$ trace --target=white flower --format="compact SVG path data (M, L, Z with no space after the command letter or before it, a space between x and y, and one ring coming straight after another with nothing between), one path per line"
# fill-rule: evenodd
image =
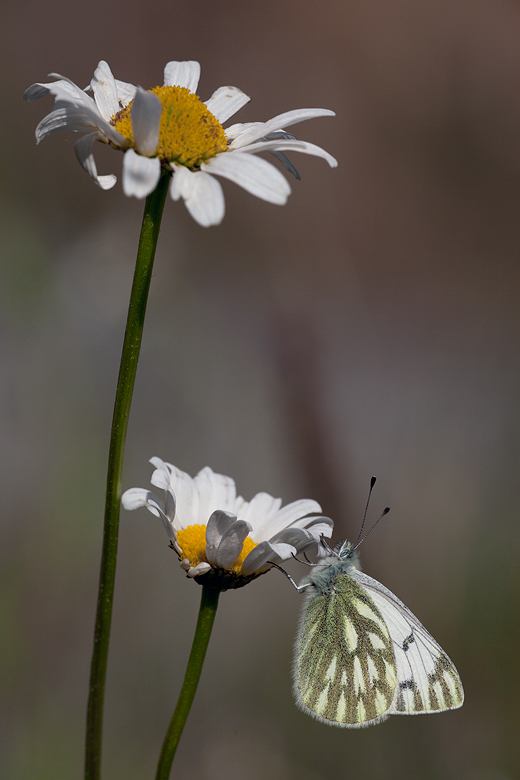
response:
M334 115L333 111L322 109L304 109L289 111L268 121L233 125L225 130L222 125L251 99L236 87L221 87L203 104L196 94L200 73L200 64L194 61L167 63L164 72L164 86L147 91L115 79L107 63L100 61L89 88L83 90L66 78L53 74L58 81L34 84L24 92L24 100L31 101L50 93L56 97L55 107L39 124L36 130L37 142L61 128L85 134L75 144L76 157L87 172L102 189L109 189L117 182L114 175L98 175L93 155L93 141L100 141L124 152L122 184L126 195L144 199L155 189L162 173L173 174L170 191L173 200L183 198L190 214L202 226L220 224L225 212L224 196L220 184L214 175L229 179L261 199L281 205L286 202L290 189L286 179L275 167L255 154L268 151L275 155L289 171L299 178L298 172L282 152L290 150L322 157L334 168L338 163L331 155L316 145L296 139L284 129L309 118ZM86 93L93 91L93 98Z
M333 521L321 515L321 506L316 502L306 498L281 507L281 500L260 492L249 503L237 495L234 481L229 477L214 473L209 467L204 468L194 478L154 456L150 461L155 467L151 480L153 485L165 490L164 502L153 493L143 488L131 488L121 497L124 509L133 510L145 505L150 512L162 519L170 539L170 545L175 550L188 577L196 578L203 577L201 582L214 584L222 589L240 587L269 569L272 562L277 563L301 552L315 548L322 536L331 537Z

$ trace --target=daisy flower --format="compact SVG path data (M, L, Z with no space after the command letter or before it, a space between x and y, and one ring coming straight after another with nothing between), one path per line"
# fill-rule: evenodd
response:
M190 214L202 226L220 224L225 212L224 194L216 176L231 180L252 194L271 203L284 205L291 189L284 176L273 165L255 155L266 150L275 155L286 169L299 178L297 170L282 152L291 150L322 157L334 168L338 162L321 147L297 139L285 130L289 126L314 117L335 115L333 111L322 109L303 109L288 111L268 121L236 124L224 129L223 124L251 99L239 89L228 86L217 89L208 101L202 102L196 94L201 66L195 61L169 62L164 69L164 84L148 91L114 78L107 62L100 61L89 87L83 90L64 77L51 73L58 81L34 84L24 92L24 99L30 102L50 93L56 98L54 108L36 127L37 142L61 128L85 134L75 144L76 155L81 165L101 188L109 189L117 182L114 175L98 175L93 155L94 141L100 141L124 152L122 182L125 195L144 199L154 190L162 173L172 175L170 193L173 200L183 199Z
M229 477L215 473L207 466L193 478L172 465L154 456L150 461L155 468L150 483L165 490L165 501L146 489L131 488L122 495L122 506L129 511L144 506L153 514L162 519L170 539L170 546L177 552L181 566L189 576L202 584L213 584L223 590L240 587L268 570L272 562L278 563L298 553L316 548L321 536L331 537L333 521L321 515L321 506L311 499L298 500L282 508L282 501L265 493L259 493L249 502L237 495L234 481Z

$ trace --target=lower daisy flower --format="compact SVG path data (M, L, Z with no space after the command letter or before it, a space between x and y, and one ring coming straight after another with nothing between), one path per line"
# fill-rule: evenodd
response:
M224 129L223 124L251 99L240 90L229 86L218 88L207 101L202 102L196 94L200 73L199 62L169 62L164 69L164 84L149 91L115 79L107 63L100 61L89 88L83 90L67 79L54 73L58 81L34 84L24 92L24 99L30 102L50 93L56 98L54 109L36 127L37 142L61 128L85 134L74 144L77 158L87 172L102 189L109 189L117 182L114 175L98 175L93 155L93 142L100 141L124 152L122 181L125 195L144 198L154 190L163 172L173 175L170 190L173 200L182 198L192 217L203 226L219 224L224 217L225 203L221 185L214 175L229 179L257 197L282 206L291 192L287 179L272 165L255 154L265 151L271 152L298 179L300 174L283 152L291 150L322 157L334 168L338 163L331 155L316 145L297 139L284 129L309 118L334 115L333 111L322 109L304 109L288 111L268 121L236 124Z
M234 481L229 477L215 473L208 467L201 470L194 478L154 456L150 461L155 468L150 481L155 486L165 490L164 502L152 492L141 488L131 488L122 495L122 506L129 511L146 506L151 513L162 519L170 539L170 546L177 552L181 566L189 576L202 584L213 584L223 590L240 587L269 570L271 563L278 563L298 553L315 549L322 536L331 538L333 521L321 515L321 507L316 501L308 499L299 500L282 507L282 501L265 493L259 493L249 502L237 495Z

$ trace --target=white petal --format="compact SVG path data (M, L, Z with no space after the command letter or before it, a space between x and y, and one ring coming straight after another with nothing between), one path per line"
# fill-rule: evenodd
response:
M97 169L92 150L94 142L100 138L99 132L95 131L84 136L75 143L74 148L78 160L82 166L95 182L99 186L105 190L112 188L115 184L117 180L116 176L112 174L100 176L97 173Z
M123 190L125 195L140 198L147 197L156 187L161 174L161 167L159 158L149 158L136 154L132 148L125 152L123 162Z
M132 511L145 505L155 516L160 517L157 508L161 503L160 499L152 492L145 489L137 488L129 488L123 495L121 499L121 503L126 510Z
M204 467L196 476L193 481L196 490L199 498L199 522L206 523L208 518L212 512L218 509L226 511L232 511L235 501L236 490L234 481L230 477L213 472L209 467Z
M203 520L199 520L199 497L192 478L186 473L171 464L165 463L166 467L170 469L170 481L171 487L175 494L177 502L177 511L174 525L177 530L184 529L193 524L205 524L208 518L208 514Z
M217 565L217 550L224 534L228 529L232 525L237 521L236 515L220 510L216 510L211 515L208 521L206 531L206 556L210 564Z
M308 142L297 140L274 140L270 141L261 141L245 146L240 146L240 152L245 153L255 153L265 151L289 150L309 154L309 155L321 157L327 161L331 167L337 167L337 160L331 155L320 147Z
M131 109L131 117L133 134L135 145L139 153L146 156L152 156L155 152L157 148L159 137L160 122L162 111L162 104L158 97L153 93L145 91L141 87L137 87L136 94Z
M318 544L322 536L329 539L332 535L333 529L333 521L330 521L330 523L322 522L308 527L307 529L312 535L315 539ZM325 521L329 518L324 518Z
M30 101L38 99L50 93L55 96L58 100L62 99L73 103L86 105L90 103L95 107L95 101L76 85L68 79L58 76L58 80L50 83L36 83L32 85L25 91L23 96L25 101Z
M164 86L177 86L186 88L194 94L197 89L200 77L201 68L199 63L195 61L185 61L181 62L175 61L171 61L165 66L164 73Z
M269 542L270 546L275 556L276 557L281 560L286 560L290 558L296 554L296 549L292 545L283 543L273 543Z
M274 166L262 159L251 155L237 152L229 153L224 152L201 165L201 169L231 180L252 194L266 201L280 205L284 205L291 190L286 179Z
M299 122L322 116L334 116L335 112L324 109L299 109L283 113L264 123L255 123L255 126L245 129L243 133L237 135L231 145L231 149L237 149L250 144L274 131L287 127Z
M174 494L171 488L166 491L165 500L165 505L164 512L169 521L169 522L173 522L175 516L176 510L176 499Z
M219 224L223 219L225 212L225 202L222 188L219 182L208 174L201 171L193 172L184 166L174 165L174 174L170 188L170 194L173 199L177 200L182 197L191 216L202 226L207 227Z
M157 457L150 458L150 463L155 466L155 470L152 475L151 479L151 483L157 487L161 487L165 490L169 489L171 483L170 481L171 471L166 463Z
M161 518L169 537L174 542L176 550L178 547L173 526L169 519L165 514L161 501L153 492L138 488L131 488L124 493L121 500L123 507L128 510L133 510L144 506L154 515Z
M286 505L275 514L265 515L264 520L259 530L262 536L254 538L270 539L283 529L293 525L297 527L303 528L312 522L313 517L305 519L306 515L313 514L315 515L321 513L321 507L316 501L309 499L302 499Z
M292 545L284 544L274 544L264 541L257 545L246 557L241 568L241 574L246 576L269 568L268 563L272 561L283 560L290 558L294 554L296 554L296 550Z
M129 83L120 81L116 79L115 82L116 83L118 99L121 107L127 107L130 102L134 99L137 87Z
M209 564L205 562L201 562L195 567L189 569L187 573L187 577L193 578L204 574L208 572L211 568Z
M219 122L223 123L248 102L252 99L236 87L226 86L217 89L205 104L208 109Z
M36 130L36 136L38 142L48 135L47 128L47 122L53 123L52 113L65 118L66 124L63 125L63 129L84 132L97 128L109 140L115 145L123 149L128 147L128 142L123 135L101 117L96 105L92 99L88 97L89 103L73 102L60 97L56 101L54 110L41 121Z
M254 532L253 534L255 541L259 542L264 540L268 540L273 533L264 534L261 529L268 523L268 519L278 515L282 502L281 498L274 498L269 494L264 492L260 492L253 497L245 512L241 513L241 518L246 520L253 526Z
M91 84L97 106L103 118L108 122L120 109L117 87L110 68L105 61L100 61L95 71Z
M67 107L55 109L42 119L36 128L35 133L37 143L58 130L63 129L79 132L89 132L97 128L85 116L83 111L80 118L76 115L71 115L69 108L78 111L77 107L70 105Z
M24 100L35 100L49 93L54 95L56 99L55 108L60 109L75 106L78 110L83 109L86 116L91 124L97 127L115 144L124 148L129 145L125 138L112 127L102 116L94 100L70 80L55 74L50 74L58 77L56 82L34 84L24 92Z
M225 129L225 135L228 140L234 140L237 136L241 134L247 129L261 125L263 127L265 123L253 122L247 123L239 123L232 125Z
M292 527L283 529L269 540L271 544L279 542L292 545L297 551L303 550L311 544L316 544L316 537L311 532L306 529Z
M244 542L252 529L250 524L244 521L240 520L231 525L224 534L217 550L217 566L221 568L227 569L233 565L241 553L243 548Z
M303 517L292 523L291 522L291 527L302 528L306 529L319 539L319 536L323 535L327 537L331 537L334 524L334 521L330 518L320 515L312 517Z

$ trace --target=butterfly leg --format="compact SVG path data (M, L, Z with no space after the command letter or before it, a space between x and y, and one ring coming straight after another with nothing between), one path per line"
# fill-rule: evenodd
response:
M281 571L287 578L296 590L300 593L307 587L312 586L312 583L308 583L301 586L298 586L290 575L284 569L274 562L268 561L267 563Z

